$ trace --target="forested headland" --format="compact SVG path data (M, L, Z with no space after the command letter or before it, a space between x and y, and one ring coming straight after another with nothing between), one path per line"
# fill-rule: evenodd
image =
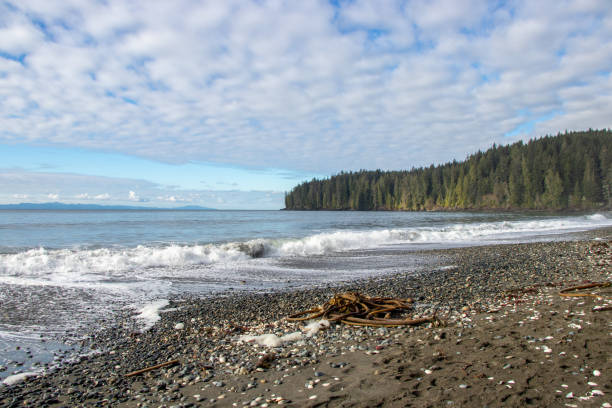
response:
M612 208L612 129L594 130L569 132L504 146L493 146L485 152L477 152L461 162L455 161L440 165L423 168L414 168L408 171L374 171L342 172L325 180L314 179L296 186L285 197L286 210L406 210L411 211L438 210L517 209L548 209L552 210L577 209Z

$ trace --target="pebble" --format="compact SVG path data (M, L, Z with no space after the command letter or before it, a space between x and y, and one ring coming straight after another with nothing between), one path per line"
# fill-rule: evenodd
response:
M592 390L591 393L592 395L599 396L604 396L604 392L603 392L600 390Z
M45 381L50 389L73 389L69 405L80 406L89 400L101 401L106 399L109 406L120 404L123 398L139 401L144 406L188 406L188 402L180 397L181 387L198 384L203 389L200 398L209 390L226 385L220 380L235 373L243 376L256 373L255 363L265 349L247 344L239 346L231 339L242 334L274 334L280 337L295 331L279 320L284 315L303 310L304 305L321 304L329 298L330 288L315 288L296 292L275 294L241 294L206 299L186 298L175 304L177 310L162 314L162 320L149 332L135 334L130 327L130 316L115 329L107 328L84 343L90 348L110 351L72 366L71 378L77 377L75 384L62 384L62 376L50 376L31 382L38 385ZM401 274L339 286L348 290L358 290L371 295L421 298L424 303L443 296L446 304L470 317L478 310L507 310L480 304L475 299L496 298L502 290L524 280L534 285L550 282L561 273L552 267L547 269L538 266L537 273L513 269L500 263L513 261L510 255L518 253L514 244L500 247L466 249L457 267L451 270L409 276ZM329 330L291 344L269 349L274 351L275 357L268 368L259 367L269 373L278 372L277 378L290 373L292 368L314 367L331 355L338 359L350 350L372 352L388 348L422 328L393 329L383 328L338 328L333 325ZM141 367L179 358L182 365L162 369L138 379L148 385L150 390L128 394L135 381L122 378L123 373ZM29 382L27 387L11 390L10 398L20 397L22 403L28 391L28 406L42 406L52 392L45 388L32 389ZM558 244L533 244L535 255L544 247L552 256L583 244L566 243ZM309 371L317 378L341 374L348 363L335 361L325 365L325 371ZM462 286L452 282L460 282L475 272L470 281L468 297ZM236 395L247 390L245 380L242 376L235 388ZM8 392L0 386L0 405L8 404ZM107 377L114 395L92 382L103 384ZM435 332L424 343L431 341L441 342L445 338ZM314 387L330 387L330 382L313 383L306 383ZM186 329L183 322L190 322L190 330L180 333L175 331ZM580 268L574 268L575 277L582 278ZM426 375L433 372L431 366L424 364ZM275 385L283 384L282 379L269 379ZM255 388L260 380L256 379L247 384ZM426 307L419 312L423 316L432 310ZM108 367L120 367L110 376ZM496 280L490 281L490 271L495 271ZM592 370L593 377L601 376L600 370ZM526 257L532 256L528 250L520 255ZM464 319L460 325L475 324ZM550 347L546 346L541 348L545 354ZM494 336L498 340L503 340L503 336ZM225 393L216 398L225 399ZM501 318L499 311L495 318Z

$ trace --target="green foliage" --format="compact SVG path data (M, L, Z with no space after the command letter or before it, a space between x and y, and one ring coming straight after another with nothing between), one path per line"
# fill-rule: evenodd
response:
M314 179L297 186L285 196L285 208L296 210L388 210L499 209L551 209L612 207L612 130L590 130L582 132L567 132L532 140L527 143L518 142L508 146L493 146L485 152L477 152L462 162L455 161L441 165L413 169L409 171L372 171L344 172L323 180Z

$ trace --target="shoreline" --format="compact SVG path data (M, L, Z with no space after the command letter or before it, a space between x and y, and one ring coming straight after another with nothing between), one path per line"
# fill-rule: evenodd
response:
M40 377L31 378L12 386L0 386L0 406L60 406L108 404L123 406L233 406L242 406L247 399L256 406L270 406L282 402L293 405L369 406L351 395L361 395L363 386L375 378L376 387L387 389L377 397L384 406L425 406L436 399L430 393L410 392L399 400L389 399L391 390L382 386L388 382L396 394L409 388L406 384L428 375L394 383L401 365L399 351L415 353L414 344L431 342L431 336L438 336L428 351L435 353L435 346L456 338L456 327L465 332L478 330L478 326L464 319L483 320L507 298L507 291L538 285L536 296L545 297L559 289L540 285L610 279L610 265L596 266L588 254L589 238L598 237L610 240L612 227L580 233L585 241L561 241L498 245L412 252L420 256L424 255L441 261L421 273L399 273L307 290L261 294L239 294L210 298L187 298L171 301L169 307L177 310L162 313L160 321L148 332L136 333L133 319L126 318L113 329L93 334L83 345L107 352L87 357ZM336 292L355 291L372 296L412 297L416 299L416 317L430 315L436 310L448 317L447 326L442 328L369 328L334 325L318 334L271 349L237 341L241 334L285 334L299 331L304 325L280 320L288 315L324 303ZM128 372L177 359L180 364L130 378L123 377ZM600 384L610 384L611 361L604 359L599 369L607 379ZM270 367L256 367L262 356L274 353ZM474 394L477 387L461 383L461 392ZM599 328L601 340L610 347L610 337ZM603 402L612 402L605 396L588 400ZM514 353L517 344L508 344L510 356ZM600 312L598 319L606 318L610 312ZM482 400L473 400L474 406L482 406ZM538 405L552 403L540 398ZM424 368L435 373L446 371ZM461 346L461 342L444 347ZM438 396L446 398L440 388ZM375 361L378 368L370 370ZM602 388L604 394L612 392Z
M537 208L523 208L517 207L497 208L493 207L471 208L451 208L437 207L429 209L412 210L408 209L372 209L368 210L348 209L334 209L330 208L320 209L314 209L282 208L277 211L315 212L329 211L330 212L404 212L408 213L417 212L430 212L453 213L517 213L540 214L569 215L586 215L595 213L612 211L612 207L606 206L589 208L569 207L560 209L546 208L539 209Z

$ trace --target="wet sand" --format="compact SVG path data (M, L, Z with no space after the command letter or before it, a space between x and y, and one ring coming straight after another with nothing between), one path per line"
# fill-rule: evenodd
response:
M0 388L0 406L124 406L129 407L250 406L411 406L416 407L549 406L604 407L612 403L611 310L592 311L612 302L611 287L590 289L601 297L561 297L560 289L585 282L611 281L612 228L585 233L580 241L501 245L421 252L437 262L427 270L419 273L403 273L311 290L265 294L245 294L207 299L188 298L173 302L158 324L146 333L138 333L129 317L91 335L84 345L103 351L48 374ZM413 316L429 316L436 312L442 324L413 327L375 328L332 324L311 337L303 333L305 324L286 322L284 316L321 304L335 293L350 290L373 296L411 297L417 300ZM298 332L302 337L271 348L239 340L242 335L274 334L280 336ZM132 371L176 359L179 363L128 378L124 375Z

